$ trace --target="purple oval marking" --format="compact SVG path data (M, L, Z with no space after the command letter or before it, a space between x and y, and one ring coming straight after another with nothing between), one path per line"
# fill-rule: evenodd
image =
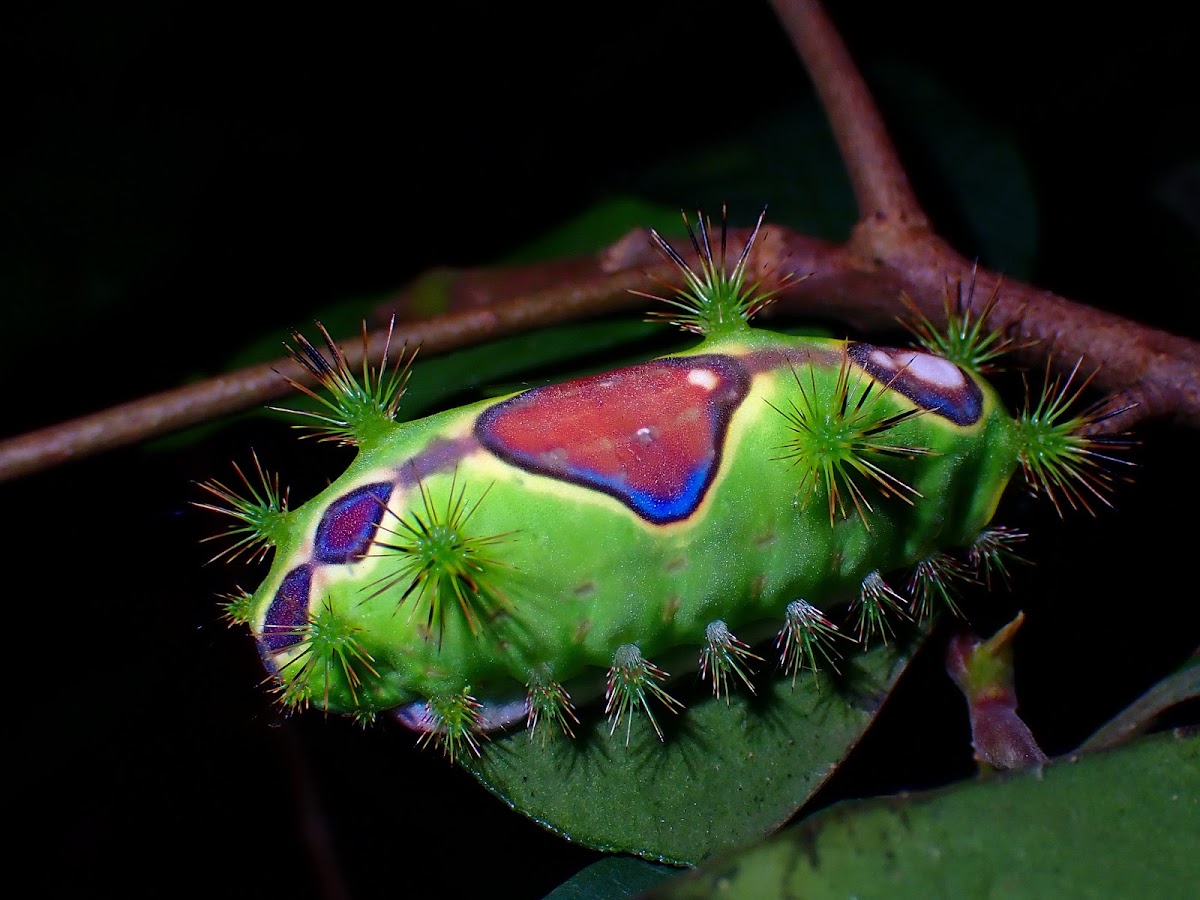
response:
M287 574L277 590L265 615L262 634L258 640L263 654L277 651L294 645L303 639L305 626L309 623L308 611L312 572L312 566L304 563ZM270 661L264 658L268 668L273 670Z
M323 564L343 564L360 559L366 555L385 510L385 505L393 487L391 483L381 482L360 487L333 501L322 517L315 533L314 560Z
M921 351L877 347L863 342L848 345L847 354L852 361L885 386L900 393L917 405L960 426L968 426L977 423L983 413L983 393L973 378L959 367L943 359ZM931 374L926 376L926 370L952 376L938 380Z

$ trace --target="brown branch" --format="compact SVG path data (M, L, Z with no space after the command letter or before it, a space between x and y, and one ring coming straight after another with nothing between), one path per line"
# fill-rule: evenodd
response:
M283 358L146 397L0 442L0 482L156 436L261 404L290 392L283 375L306 384L308 375L289 359ZM642 279L623 272L612 274L597 272L590 281L578 282L566 288L532 293L494 306L451 313L399 329L392 339L434 354L563 321L577 319L642 302L628 293L626 288L644 285ZM386 337L385 332L373 332L366 351L378 359ZM363 349L360 342L352 342L344 349L352 366L361 364Z
M981 303L999 288L999 299L990 319L992 326L1013 338L1019 360L1038 367L1049 362L1058 372L1067 372L1082 358L1086 372L1098 368L1093 386L1110 394L1112 407L1133 407L1103 423L1106 431L1123 431L1144 420L1166 418L1189 428L1200 428L1200 343L1065 298L1051 292L982 268L973 272L975 266L935 236L910 236L901 243L891 244L886 233L863 229L844 247L832 293L840 285L853 287L840 293L855 307L854 324L865 329L884 327L894 321L896 293L888 294L897 284L932 321L942 320L944 292L951 286L976 281L976 299Z
M934 234L916 198L873 98L842 40L817 0L770 0L811 78L835 137L852 184L861 217L846 248L854 266L864 272L888 270L906 282L906 290L933 321L941 320L941 293L949 285L969 282L974 266ZM1095 384L1115 395L1112 406L1133 408L1105 422L1106 429L1126 428L1143 419L1172 416L1181 424L1200 428L1200 344L1068 300L1025 283L1005 282L1002 298L993 315L993 324L1013 335L1027 358L1050 362L1061 372L1069 370L1081 358L1100 368ZM985 299L1000 284L997 272L978 272L978 296Z
M862 220L886 221L893 226L927 228L928 221L913 192L877 106L840 36L816 0L771 0L771 4L809 74L826 114L848 174Z
M810 273L808 278L782 292L776 306L787 313L842 321L862 332L895 327L899 292L906 292L925 315L935 322L943 317L945 290L975 280L980 303L999 287L999 299L991 319L992 326L1012 337L1019 360L1040 367L1049 359L1058 371L1069 371L1082 357L1087 371L1099 368L1093 386L1113 395L1114 406L1137 405L1103 424L1106 431L1125 430L1144 419L1169 418L1188 427L1200 428L1200 344L1061 297L1052 292L978 268L933 234L861 227L847 244L839 245L802 235L778 225L766 225L752 261L761 277L783 272ZM589 258L557 263L557 268L481 269L460 274L450 295L459 309L494 302L534 279L542 286L548 273L565 280L547 289L569 290L573 278L594 284L597 264L604 272L620 267L633 278L644 271L661 278L665 274L640 229L615 244L599 261ZM745 240L749 232L736 229L729 238L734 247ZM395 304L389 302L379 314L387 315ZM597 298L607 307L615 298Z
M394 338L434 355L538 327L643 306L646 301L628 293L629 287L645 288L648 278L670 279L672 270L654 257L642 231L635 231L600 256L558 262L551 267L484 269L432 275L448 290L456 309L437 318L401 325ZM1080 356L1101 366L1095 385L1139 405L1106 425L1122 429L1149 417L1170 417L1189 427L1200 428L1200 344L1071 301L1018 281L1006 281L993 317L994 325L1013 334L1018 343L1035 345L1024 353L1030 361L1041 361L1051 354L1069 368ZM947 286L971 278L972 265L932 235L917 243L910 238L891 247L879 240L880 255L864 259L862 242L837 245L772 225L759 244L754 262L760 273L788 271L812 274L781 295L778 305L789 312L839 320L863 331L894 326L899 292L904 291L934 321L942 315L942 296ZM168 391L0 442L0 482L259 405L289 393L283 374L302 381L305 375L288 359L283 358ZM988 296L1000 277L980 268L976 276L980 296ZM419 286L397 296L384 310L407 307ZM362 346L350 341L345 349L352 366L362 362ZM377 358L386 334L372 333L367 352ZM513 287L540 286L539 290L513 297ZM745 231L730 235L734 244L745 239Z
M838 34L816 0L771 0L823 102L848 171L860 211L860 220L846 245L831 244L774 226L759 244L755 263L761 271L812 273L808 279L790 287L779 303L793 311L841 320L863 330L892 325L901 289L934 321L941 319L943 291L972 277L972 265L935 235L915 198L877 108ZM1109 429L1125 428L1142 419L1164 417L1200 429L1200 344L1096 310L1020 282L1006 281L992 321L1023 345L1025 358L1069 368L1081 357L1100 367L1095 384L1136 407L1104 424ZM669 268L653 257L644 232L633 232L601 255L531 267L430 274L450 296L452 313L402 327L396 337L428 355L551 324L638 306L645 301L626 293L630 287L645 288L647 277L670 278ZM283 359L159 394L72 421L0 442L0 481L175 430L277 398L289 390L278 372L302 379L293 362ZM978 297L986 298L1001 281L996 272L977 272ZM355 343L345 348L352 365L361 361L362 348ZM367 351L378 355L384 338L382 332L373 334Z

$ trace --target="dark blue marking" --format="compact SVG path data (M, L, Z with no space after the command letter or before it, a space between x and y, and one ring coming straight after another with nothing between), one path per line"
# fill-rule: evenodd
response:
M362 558L367 552L385 511L385 505L393 487L388 481L359 487L334 501L324 513L316 530L314 542L314 560L323 564L345 564Z
M702 466L689 473L685 483L678 494L658 494L648 491L634 489L628 483L587 470L581 470L578 475L579 481L620 499L645 519L655 524L665 524L685 518L693 513L707 490L715 466L712 460L706 460Z
M312 568L311 564L304 564L294 569L285 576L267 610L259 643L261 650L265 653L277 651L291 646L303 640L304 632L309 620L308 613ZM265 659L267 666L273 670L269 659Z

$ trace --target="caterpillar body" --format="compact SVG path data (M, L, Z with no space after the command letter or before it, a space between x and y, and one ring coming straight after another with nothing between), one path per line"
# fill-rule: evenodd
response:
M744 282L750 242L731 271L713 254L704 219L691 239L699 255L699 273L654 234L685 274L679 322L705 336L693 350L590 377L539 387L406 423L393 421L408 367L368 369L357 380L326 334L331 360L298 335L295 354L332 393L320 423L332 436L359 446L358 458L326 491L292 510L268 476L245 499L216 481L203 485L223 503L206 505L235 517L233 551L274 547L274 564L257 590L227 598L230 617L248 624L286 705L318 707L367 719L387 710L452 755L467 748L478 753L477 734L525 720L534 729L572 730L575 697L604 686L612 729L641 712L658 731L655 710L677 710L658 662L686 648L718 696L739 686L753 691L754 642L774 636L785 672L815 666L837 630L825 611L848 604L849 631L862 642L886 637L895 616L926 614L954 580L971 576L949 552L958 547L983 567L998 564L1020 534L990 525L999 500L1016 469L1024 468L1034 486L1084 503L1107 487L1094 440L1079 433L1094 417L1065 414L1071 384L1058 385L1034 408L1012 418L980 372L994 337L978 327L949 359L931 352L952 346L927 334L923 349L889 349L865 343L778 334L746 324L771 295ZM971 325L969 304L959 310L958 326Z

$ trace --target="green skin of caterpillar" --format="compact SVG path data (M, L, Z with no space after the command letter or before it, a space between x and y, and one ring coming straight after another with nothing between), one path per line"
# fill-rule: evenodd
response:
M748 330L708 339L675 360L715 354L745 363L745 397L729 407L718 460L694 510L657 524L610 492L535 471L499 457L473 437L478 417L507 398L478 403L365 436L352 467L323 493L288 515L289 533L278 543L273 568L255 595L251 625L268 666L284 677L303 661L304 642L268 647L270 607L287 574L313 558L315 536L328 506L359 486L394 482L368 550L344 564L312 566L307 615L327 609L371 658L370 668L350 663L362 683L351 686L340 663L314 673L305 699L336 712L380 711L465 691L492 704L523 698L531 679L572 685L601 678L619 646L632 642L651 661L684 647L702 649L708 624L723 619L734 633L780 629L786 604L799 597L826 611L855 598L867 573L903 570L936 551L968 546L988 524L1018 461L1017 427L985 381L956 369L977 390L977 419L960 425L934 410L910 417L886 431L886 444L927 449L927 454L878 458L879 465L915 491L910 504L859 478L870 509L862 520L843 489L847 513L831 520L825 485L802 486L806 469L787 453L795 432L783 412L803 406L804 396L835 397L840 375L848 378L852 403L872 379L857 365L845 365L847 343ZM455 597L442 595L440 620L429 626L429 597L416 590L400 601L411 581L402 552L388 547L406 542L400 519L441 517L461 490L465 536L497 539L476 550L487 561L478 581L502 595L504 601L476 609L474 628ZM912 411L914 402L880 378L873 385L879 415ZM414 459L424 460L423 470L412 476Z

